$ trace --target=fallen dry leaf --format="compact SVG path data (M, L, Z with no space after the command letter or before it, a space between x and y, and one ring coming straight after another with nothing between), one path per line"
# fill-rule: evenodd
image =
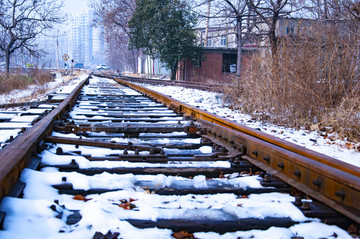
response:
M345 145L347 149L352 150L353 148L353 144L349 142L346 142Z
M172 234L172 238L173 237L177 239L196 239L192 233L189 233L185 231L179 231L181 232L176 232Z
M78 200L86 202L90 200L91 200L93 199L88 199L83 196L83 195L77 194L79 195L75 195L73 198L74 200Z
M113 233L110 231L109 230L107 234L103 234L100 232L96 232L93 237L93 239L116 239L118 238L120 234L119 232L115 232Z
M331 141L335 141L336 139L336 137L334 136L328 136L328 137Z
M130 210L137 207L133 204L129 202L127 203L122 203L118 206L121 207L126 210Z

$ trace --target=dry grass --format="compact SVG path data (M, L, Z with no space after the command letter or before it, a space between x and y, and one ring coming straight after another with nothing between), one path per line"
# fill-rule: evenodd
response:
M0 94L7 94L12 91L15 90L23 90L27 88L27 87L31 85L35 85L38 92L36 93L40 93L45 90L46 86L46 83L53 81L53 78L49 72L44 71L36 69L35 69L28 71L28 74L12 74L7 76L5 75L1 75L0 78Z
M231 102L233 107L244 111L259 119L298 128L302 127L309 128L314 125L330 127L349 140L360 141L360 75L359 64L360 40L358 28L348 28L323 25L302 30L297 38L287 38L281 40L278 57L269 55L254 57L249 68L241 80L235 79L232 87L225 89L226 99Z

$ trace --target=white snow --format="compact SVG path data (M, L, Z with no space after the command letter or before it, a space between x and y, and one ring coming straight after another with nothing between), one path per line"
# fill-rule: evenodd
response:
M227 108L222 100L222 95L218 93L172 86L141 84L150 89L154 90L178 100L207 111L250 127L259 129L263 132L272 135L318 152L356 166L360 168L360 143L356 144L350 143L344 140L340 140L329 136L325 137L318 132L306 130L298 130L252 120L251 116L243 114L238 111Z
M14 117L9 121L14 122L27 122L31 123L32 122L37 118L40 116L36 115L26 115L24 116L16 116Z
M7 129L16 129L27 128L31 127L31 123L22 123L16 122L13 122L9 123L0 123L0 128Z
M0 119L8 121L9 122L0 122L0 146L4 146L5 142L9 140L11 136L15 138L19 133L22 128L27 128L31 127L31 123L47 110L50 110L57 105L55 104L41 104L38 108L18 107L8 109L4 109L0 114ZM67 81L63 79L56 79L52 82L46 84L45 89L47 89L47 93L40 95L35 94L36 92L36 86L31 86L25 90L16 90L11 92L7 94L0 95L0 104L4 104L12 102L22 102L30 100L26 99L31 95L35 95L37 98L32 99L31 101L41 101L46 99L48 94L53 91L56 90L61 93L61 100L65 97L83 80L89 75L83 74L77 78L70 81ZM57 97L56 94L53 99Z
M199 232L193 235L198 239L270 238L291 238L297 236L307 239L328 238L352 238L348 233L337 227L324 224L315 219L306 218L292 203L295 199L288 194L274 193L251 194L247 197L242 197L232 194L165 196L155 194L138 185L148 184L152 188L189 186L199 189L208 188L213 184L237 186L244 189L251 188L261 188L258 176L243 177L238 173L234 173L223 178L209 180L202 174L193 178L160 175L137 175L129 174L119 175L107 173L92 176L88 176L73 172L59 172L56 168L46 167L39 171L25 169L20 178L26 185L23 198L5 197L0 206L0 211L6 211L4 230L0 230L0 238L15 239L23 238L32 239L44 238L59 239L69 238L86 239L93 238L95 232L107 233L108 231L121 233L119 238L130 239L146 238L151 239L167 239L171 238L172 231L167 229L137 229L124 220L129 218L151 220L175 218L234 220L249 217L259 218L274 217L278 218L287 217L299 223L289 228L272 227L267 230L261 230L241 231L223 234ZM249 117L222 107L221 98L218 94L174 87L150 87L199 107L204 107L208 110L254 127L259 127L266 132L276 131L281 133L274 134L292 141L296 140L302 145L318 149L322 152L331 150L330 155L334 157L345 158L349 161L360 161L359 154L352 150L348 151L338 145L327 146L318 134L305 131L299 131L253 122L249 123ZM56 147L62 147L65 152L81 150L93 156L105 156L109 154L122 154L123 150L114 150L84 146L75 147L69 145L59 144L42 152L42 163L51 165L66 164L70 163L73 159L78 163L80 168L99 167L141 167L158 166L165 167L165 164L130 163L126 162L92 162L82 156L76 155L55 155ZM64 178L76 189L84 190L101 188L118 190L98 195L96 194L86 196L89 201L74 200L71 195L61 195L51 185L62 183ZM205 167L231 167L227 162L185 162L177 165L186 167L190 166ZM66 218L74 212L70 210L79 210L82 218L79 222L73 225L66 225ZM132 203L137 207L132 210L125 210L119 206L122 199L130 200L134 199ZM168 141L159 139L152 142L172 144L176 142L199 143L198 139L185 140L177 139ZM212 153L212 147L204 146L197 150L192 150L188 153ZM57 136L79 138L73 134L53 133ZM129 142L130 139L114 138L118 142ZM317 139L317 145L309 144L310 138ZM185 135L185 132L175 132L167 135ZM180 153L175 150L169 149L165 153ZM60 92L71 92L70 87ZM131 143L140 143L144 140L138 140ZM95 77L92 81L102 81ZM141 134L149 136L160 134ZM57 211L51 210L52 205ZM53 200L59 201L57 205ZM129 150L129 154L135 153ZM99 137L104 134L98 133ZM351 155L352 159L347 156Z
M19 133L22 130L20 129L16 129L14 130L1 130L0 138L0 142L3 142L7 141L12 135L15 138Z
M138 229L123 220L128 218L149 220L185 218L198 219L233 220L249 217L257 218L274 217L288 217L300 223L290 228L272 228L265 230L239 231L222 235L215 233L195 233L196 238L237 238L241 236L247 238L264 238L270 234L272 238L290 238L294 236L302 236L306 238L331 238L336 234L340 238L351 238L346 232L335 226L329 226L319 222L315 219L306 218L292 203L295 199L287 194L275 193L254 194L247 197L238 197L232 194L165 196L150 193L146 190L136 187L135 183L144 180L150 180L153 185L170 186L176 183L192 182L195 187L206 186L204 177L198 176L193 179L162 175L146 176L128 174L124 175L114 175L106 173L94 176L87 176L76 173L61 173L51 170L37 171L25 169L20 179L27 184L23 199L6 197L0 206L0 210L8 212L4 224L4 231L0 231L0 238L75 238L82 239L91 238L97 230L105 235L108 230L120 233L121 238L171 238L171 231L164 229ZM87 195L88 202L75 200L70 195L60 195L50 185L61 183L63 177L77 189L104 188L116 188L120 190L99 195ZM65 223L68 215L72 214L71 210L78 210L83 218L73 226ZM119 206L121 199L134 199L132 203L137 207L132 210L125 210ZM256 175L245 180L258 180ZM59 218L55 218L60 211L64 214ZM55 207L57 212L50 209L51 204ZM53 200L59 200L59 206L55 204ZM66 205L64 209L60 205Z

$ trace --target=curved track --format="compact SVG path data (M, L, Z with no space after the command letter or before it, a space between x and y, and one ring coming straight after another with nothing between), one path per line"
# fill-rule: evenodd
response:
M184 230L190 233L199 232L209 232L224 233L257 229L266 230L272 227L289 228L313 221L314 217L346 228L354 221L359 223L358 202L355 197L359 191L359 177L358 172L328 158L269 137L260 133L221 119L160 94L120 80L121 85L103 77L82 81L79 87L54 110L0 152L1 174L1 198L5 197L1 209L5 217L2 234L10 233L16 218L33 217L16 210L33 201L41 210L50 212L37 218L46 222L53 219L57 224L49 234L53 238L63 235L71 236L81 233L95 237L105 235L103 231L109 229L109 238L116 238L124 234L123 222L138 228L164 228L173 231L157 231L153 233L171 234ZM316 200L303 200L308 194L352 219L347 219ZM155 100L138 93L124 85L140 90ZM29 218L24 227L32 226ZM25 167L21 180L17 180ZM98 214L100 222L93 216Z

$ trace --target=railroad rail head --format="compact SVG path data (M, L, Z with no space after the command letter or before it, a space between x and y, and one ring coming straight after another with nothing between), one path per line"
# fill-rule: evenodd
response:
M31 157L37 153L40 148L39 144L52 130L53 122L61 118L64 113L71 108L71 107L76 100L82 88L87 82L90 76L79 84L67 98L56 108L32 127L25 131L22 136L14 139L11 143L11 147L6 147L0 150L0 191L0 199L9 194L10 191L17 181L23 169L30 164Z
M294 187L320 201L324 202L354 221L358 223L358 175L336 161L329 161L320 154L310 158L311 152L304 152L299 148L292 149L283 142L276 144L272 138L263 138L257 131L240 127L208 113L191 107L164 95L132 85L133 88L150 96L153 100L139 94L108 79L96 78L79 94L82 85L87 84L87 79L57 108L33 127L0 152L0 163L4 163L8 171L1 171L1 196L7 195L24 167L29 164L30 158L37 163L36 167L40 172L28 169L24 172L30 177L24 181L32 189L36 188L31 176L55 172L56 176L35 182L51 180L42 185L49 189L58 191L47 198L50 203L42 208L52 212L68 228L76 229L88 219L82 220L86 215L81 210L88 205L112 194L119 195L127 194L126 199L117 198L99 201L108 202L110 211L116 211L120 221L125 221L138 228L167 228L174 231L185 230L190 232L209 231L223 233L241 230L261 229L265 230L272 226L289 227L301 222L286 216L276 215L279 209L275 208L275 218L241 218L235 215L243 206L236 201L259 194L270 194L275 204L279 203L278 197L286 197L286 203L291 205L291 209L304 216L306 221L316 217L347 228L349 221L324 205L319 206L315 199L311 204L311 211L306 199L301 209L297 197L293 203ZM218 192L223 197L233 197L237 205L230 208L219 209L221 204L192 211L192 216L209 209L213 213L226 213L226 220L222 221L216 216L210 220L205 213L206 220L195 218L176 219L160 218L156 221L148 219L140 220L125 216L122 210L141 210L136 205L133 195L141 197L139 201L152 196L164 202L155 207L161 210L167 207L168 199L160 199L164 195L174 195L196 201L200 198L205 201L210 197L219 198ZM6 197L6 201L26 201L38 194L24 189L24 199L13 198L21 194ZM158 184L158 178L180 177L183 184ZM237 183L244 177L253 177L257 187ZM66 205L73 204L73 200L81 200L76 209L68 210ZM78 177L95 182L88 185L82 183L78 184ZM125 176L130 178L124 184L117 181ZM109 236L117 236L118 232L108 232ZM164 104L177 111L178 113L166 108ZM236 179L234 184L229 183L232 177ZM207 148L206 154L199 148ZM127 86L131 83L118 81ZM41 156L37 154L39 150L43 150ZM107 183L98 185L100 180ZM104 236L96 232L94 236ZM202 151L196 155L193 151ZM113 90L120 90L117 95ZM90 203L84 204L93 198Z
M257 166L280 178L289 184L318 200L325 203L337 211L360 224L360 202L358 199L360 196L360 169L351 165L283 140L271 136L264 133L248 127L217 116L213 114L181 102L163 94L151 90L121 79L115 79L117 82L130 87L166 105L172 109L202 123L207 126L206 134L211 135L224 142L232 144L234 148L238 149L247 153L241 157L248 160Z
M153 79L139 77L127 76L123 75L120 77L116 75L96 74L95 73L96 76L101 77L111 78L113 79L120 78L127 81L137 83L141 83L155 85L160 85L177 86L181 87L190 88L207 91L219 92L223 92L224 88L224 84L202 84L204 83L199 84L199 82L182 81L178 80L173 81L169 80Z

